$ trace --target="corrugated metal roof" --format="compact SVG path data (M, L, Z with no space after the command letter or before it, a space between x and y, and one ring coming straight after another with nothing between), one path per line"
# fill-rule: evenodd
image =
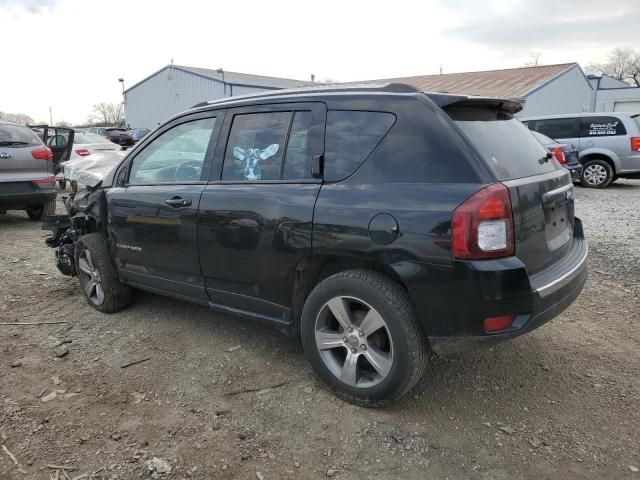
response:
M487 71L455 73L436 75L430 75L392 78L366 81L367 82L379 82L402 83L407 84L424 91L506 98L523 98L526 94L572 68L577 67L577 63L562 64Z
M291 88L314 84L312 82L292 79L283 78L249 74L228 71L224 70L224 81L228 84L254 86L272 88ZM194 67L174 65L174 67L207 77L222 81L223 75L216 70Z

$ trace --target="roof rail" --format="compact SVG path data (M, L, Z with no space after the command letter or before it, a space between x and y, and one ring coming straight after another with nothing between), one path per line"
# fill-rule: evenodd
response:
M352 92L377 92L400 93L418 93L421 91L414 87L406 84L398 83L367 83L363 84L327 84L290 89L281 89L230 97L210 101L200 102L190 108L196 108L234 100L241 100L247 98L252 98L256 99L284 95L290 95L310 93L329 93Z

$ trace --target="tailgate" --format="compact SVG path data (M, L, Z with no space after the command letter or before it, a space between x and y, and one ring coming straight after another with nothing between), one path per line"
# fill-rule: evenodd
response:
M512 206L515 235L515 254L527 267L528 273L533 274L554 263L565 254L572 242L574 227L574 193L570 173L564 169L546 174L501 182L509 188Z
M570 247L574 228L574 192L570 173L559 164L542 144L536 140L529 130L508 112L495 107L489 108L483 105L474 107L468 102L463 108L453 107L445 110L460 128L497 179L509 189L514 225L515 254L526 266L530 275L539 272L562 257Z

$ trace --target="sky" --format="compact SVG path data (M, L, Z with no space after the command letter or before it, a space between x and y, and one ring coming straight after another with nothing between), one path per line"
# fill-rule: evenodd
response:
M393 1L323 0L319 2L265 0L204 1L98 0L0 0L0 24L2 28L2 73L0 77L0 112L23 113L48 123L50 107L54 122L84 123L96 103L122 101L120 77L127 88L174 60L174 64L308 80L313 73L317 80L350 81L438 73L441 66L445 73L519 67L530 61L530 52L540 52L543 64L578 62L585 68L591 63L604 62L609 51L619 45L640 49L640 11L635 0L439 0Z

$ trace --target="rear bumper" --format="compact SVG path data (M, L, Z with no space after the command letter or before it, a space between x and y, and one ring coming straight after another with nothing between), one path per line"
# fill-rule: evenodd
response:
M5 210L16 210L23 209L29 206L43 204L50 200L55 199L57 194L55 187L51 188L36 188L32 182L2 182L0 185L0 209Z
M583 167L582 165L578 163L579 164L568 164L562 165L570 172L572 179L573 180L579 180L581 176L583 171Z
M409 287L417 309L427 332L432 349L438 354L464 350L477 345L497 343L525 334L543 325L564 311L579 296L587 279L588 246L583 234L581 222L577 218L573 242L569 250L561 260L535 275L528 275L525 265L516 258L478 262L461 262L452 269L453 282L451 287L442 286L436 296L419 296ZM502 315L516 315L509 329L494 333L485 333L483 327L484 319Z

